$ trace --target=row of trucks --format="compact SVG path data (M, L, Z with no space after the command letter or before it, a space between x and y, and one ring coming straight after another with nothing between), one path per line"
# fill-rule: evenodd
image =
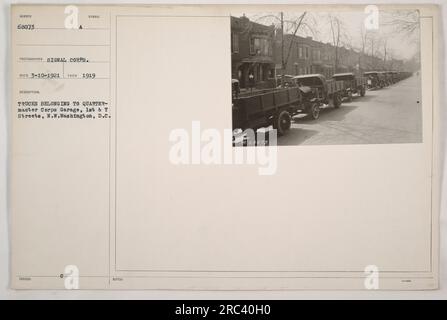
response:
M283 86L274 90L257 92L246 96L233 95L232 117L233 121L233 128L243 132L247 129L251 129L255 130L271 126L276 129L278 135L283 135L290 129L293 115L304 114L311 119L318 119L321 107L328 107L339 108L344 98L356 93L361 95L365 93L365 87L361 88L357 86L357 80L349 80L349 82L356 84L347 86L344 79L326 79L323 75L317 74L295 76L293 82ZM233 92L235 87L233 82ZM358 81L359 84L363 82Z
M413 74L410 72L385 71L371 71L363 73L367 80L367 89L380 89L391 85L398 82L411 76Z
M379 87L400 81L410 75L401 73L390 74L388 80L385 72L367 72L362 76L357 76L352 73L342 73L334 74L331 79L326 79L322 74L313 74L294 76L283 76L282 85L275 89L249 93L244 95L238 93L238 81L233 79L233 95L232 114L233 130L242 133L248 129L256 130L273 126L279 136L283 135L290 129L293 116L301 114L305 114L307 118L315 120L319 118L321 108L331 107L339 108L343 101L351 101L354 95L363 97L368 89Z

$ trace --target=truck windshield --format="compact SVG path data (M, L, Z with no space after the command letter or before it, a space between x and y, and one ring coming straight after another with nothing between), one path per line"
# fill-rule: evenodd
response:
M342 75L338 76L333 76L334 79L339 80L352 80L353 78L353 76L349 75Z
M319 77L307 77L305 78L298 78L296 82L302 86L307 86L312 87L321 86L323 85Z

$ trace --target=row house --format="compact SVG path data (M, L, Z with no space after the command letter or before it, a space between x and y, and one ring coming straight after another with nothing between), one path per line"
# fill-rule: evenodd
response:
M379 57L373 56L369 56L353 49L349 49L341 46L337 48L330 43L325 43L313 40L312 37L304 37L288 34L284 34L284 55L285 69L284 74L289 75L302 75L319 73L329 78L335 73L351 72L360 75L369 70L400 70L403 61L394 59L385 61ZM275 59L277 67L276 72L278 75L282 74L282 42L280 32L277 32L275 43L276 52Z
M334 73L349 72L359 72L359 54L353 50L349 50L343 47L336 48L329 43L323 43L312 39L312 37L303 37L287 34L284 36L285 60L286 64L284 74L292 75L321 74L327 77L331 77ZM275 56L277 64L281 65L282 56ZM281 39L276 42L277 46L281 46ZM282 74L282 70L277 69L277 74Z
M303 37L295 35L285 34L284 37L284 57L285 67L284 74L290 75L321 74L327 77L331 77L335 72L335 48L330 44L316 41L311 37ZM281 67L282 63L282 55L275 55L276 64L280 67L276 69L277 74L282 74L283 71ZM345 71L345 66L340 62L337 70ZM280 37L277 37L276 46L278 48L282 45ZM339 60L342 54L338 52ZM281 49L276 49L278 53Z
M352 72L357 74L361 72L359 57L360 57L360 53L352 49L348 49L344 47L339 47L338 50L338 62L336 67L338 73L347 72Z
M272 25L268 26L251 21L245 16L240 17L231 17L231 43L232 65L232 77L239 80L241 88L246 88L252 85L261 88L275 86L275 79L282 74L289 75L321 74L329 78L335 73L350 72L361 75L364 71L375 70L400 70L403 61L393 59L385 61L381 58L343 47L336 48L330 43L319 42L310 37L305 37L289 34L282 35L281 30Z
M283 58L285 63L284 70L284 74L292 75L296 75L318 73L325 73L324 68L329 66L324 65L324 59L325 49L322 44L312 39L312 37L302 37L294 35L286 34L284 36L284 59L282 55L282 41L281 36L278 36L275 42L275 52L281 53L276 55L275 56L276 65L280 67L276 69L277 74L282 74L282 70Z
M239 80L241 88L246 88L250 86L250 77L253 83L256 87L270 87L274 84L275 67L273 43L274 42L275 30L274 26L268 26L250 21L246 16L241 17L231 17L231 45L232 67L232 78Z

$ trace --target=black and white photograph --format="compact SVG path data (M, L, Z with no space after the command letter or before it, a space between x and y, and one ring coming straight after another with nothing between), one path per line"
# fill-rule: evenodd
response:
M295 145L389 144L400 143L422 143L422 115L420 61L420 37L419 14L417 10L378 10L372 6L363 11L318 12L320 11L247 13L232 14L231 22L232 107L233 146L262 145L261 140L255 142L252 137L264 137L275 128L278 146Z

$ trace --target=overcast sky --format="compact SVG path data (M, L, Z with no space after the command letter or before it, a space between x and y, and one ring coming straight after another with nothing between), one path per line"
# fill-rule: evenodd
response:
M373 32L369 31L368 34L369 39L366 46L366 53L371 54L371 39L375 37L374 44L375 54L379 54L383 55L385 41L387 49L387 56L399 59L410 59L419 53L419 37L420 39L419 27L412 32L405 32L400 30L404 20L407 27L407 21L413 19L418 26L418 12L400 11L398 13L404 15L404 19L395 16L396 12L390 12L380 11L379 18L379 29ZM348 12L332 12L331 15L338 18L341 22L342 28L342 43L347 47L351 46L358 49L362 48L362 30L366 15L363 11L352 11ZM332 34L329 19L329 13L319 12L307 12L305 19L305 26L300 27L298 35L305 36L313 36L314 39L324 42L332 42ZM279 21L280 13L246 13L246 16L252 20L263 24L270 25L273 23L278 26L280 25ZM303 12L284 12L284 20L297 21ZM294 24L290 23L285 23L286 33L293 33ZM232 16L242 16L243 13L233 13ZM413 13L410 18L405 14Z

